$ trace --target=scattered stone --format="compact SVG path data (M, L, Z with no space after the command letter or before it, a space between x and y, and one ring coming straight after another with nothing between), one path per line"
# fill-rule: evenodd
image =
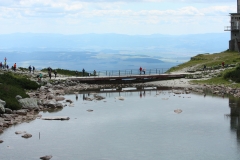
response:
M45 160L50 160L52 157L52 155L45 155L47 156L40 157L40 159Z
M16 131L15 134L25 134L27 132L25 131Z
M5 141L1 140L0 139L0 143L3 143Z
M93 112L94 111L90 109L86 110L89 112Z
M73 101L68 99L67 98L66 102L73 103Z
M31 138L32 136L33 135L27 133L21 136L24 138Z
M181 109L178 109L174 110L175 113L179 114L183 111Z
M8 108L5 108L5 113L8 114L12 114L12 110Z
M4 130L0 129L0 134L4 132L2 131Z

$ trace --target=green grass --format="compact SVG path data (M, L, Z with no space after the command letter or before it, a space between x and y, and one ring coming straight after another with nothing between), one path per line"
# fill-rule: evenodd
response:
M22 96L24 98L29 97L26 93L25 89L26 90L31 90L31 89L35 90L40 87L37 83L30 80L23 76L12 73L3 73L5 74L0 74L0 98L7 103L5 107L14 110L20 109L21 107L15 97L18 95Z
M200 54L194 57L189 61L185 63L181 64L176 67L172 67L172 68L168 70L168 72L172 72L180 70L184 68L186 68L196 66L196 68L203 68L204 64L205 65L208 67L213 67L213 68L221 65L222 61L223 63L224 61L225 65L233 64L237 64L240 63L240 54L237 52L232 52L226 51L224 52L212 54Z

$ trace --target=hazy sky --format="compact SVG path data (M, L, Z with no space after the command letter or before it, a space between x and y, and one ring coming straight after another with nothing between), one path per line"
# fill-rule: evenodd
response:
M237 10L237 0L0 0L0 34L15 33L24 33L28 32L35 33L49 33L72 34L95 33L115 33L137 35L154 34L158 33L163 34L188 34L201 33L224 32L224 26L229 26L229 13L235 13Z

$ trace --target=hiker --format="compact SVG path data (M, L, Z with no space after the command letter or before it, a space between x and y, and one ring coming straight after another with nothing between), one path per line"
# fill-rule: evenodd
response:
M224 69L224 62L222 62L222 66Z
M38 81L39 82L40 82L42 78L42 73L39 73L38 77L37 75Z
M31 65L30 64L29 69L30 74L32 69Z
M54 72L55 77L56 79L57 72L55 69Z
M206 70L206 66L205 64L203 70L205 71Z
M143 72L145 75L145 69L144 67Z
M77 78L78 74L78 71L77 70L75 72Z
M140 74L141 76L142 68L142 67L139 68Z
M35 69L34 65L32 68L33 70L33 75L35 70Z
M7 64L7 69L8 71L9 67Z
M51 78L51 69L49 69L48 73L49 75L50 80Z
M85 73L85 69L83 68L82 73L83 77Z
M16 64L16 62L13 67L13 70L16 71L16 66L17 68Z

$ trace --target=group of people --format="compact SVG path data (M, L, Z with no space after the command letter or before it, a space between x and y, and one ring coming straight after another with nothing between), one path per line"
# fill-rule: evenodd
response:
M82 70L82 75L83 77L87 75L86 74L84 67ZM96 76L97 73L95 69L93 72L93 76ZM77 77L79 73L77 70L75 71L76 77ZM88 73L88 77L89 76L92 74Z
M30 74L32 71L34 75L35 67L30 65L29 68L28 67Z
M141 67L139 68L140 74L141 76L142 73L142 71L144 75L146 71L146 69Z
M48 67L48 73L50 80L52 76L52 74L51 76L52 72L53 72L55 76L56 79L57 74L57 70L52 70L52 68L50 67Z

